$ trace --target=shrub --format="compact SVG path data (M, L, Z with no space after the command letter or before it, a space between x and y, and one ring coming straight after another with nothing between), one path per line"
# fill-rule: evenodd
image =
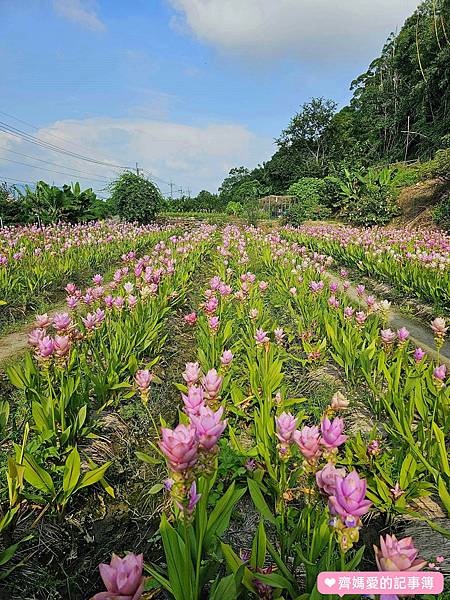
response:
M291 205L285 217L285 222L297 227L307 220L321 220L326 218L331 214L331 210L328 207L318 204L314 201L310 201L296 202Z
M134 221L145 224L154 221L156 212L162 204L162 197L158 188L150 181L130 171L126 171L114 182L110 185L111 193L111 200L116 212L123 220Z
M297 197L300 203L305 201L310 202L314 201L317 205L321 203L326 191L327 185L324 179L309 177L303 177L289 187L288 191L288 195L293 195Z
M345 212L346 219L353 224L365 226L384 225L390 222L394 216L397 216L400 212L399 208L391 196L387 195L383 189L377 190L369 190L352 205L347 205Z
M434 209L433 214L433 221L437 224L442 227L448 232L450 232L450 193L445 199L441 201L439 205Z
M241 203L240 202L230 201L227 205L225 209L226 214L231 215L238 216L242 215L243 211L243 207Z
M439 150L438 149L432 162L431 170L434 177L438 177L450 181L450 148Z

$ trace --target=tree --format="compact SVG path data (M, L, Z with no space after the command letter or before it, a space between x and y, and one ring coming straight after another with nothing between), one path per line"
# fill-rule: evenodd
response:
M155 215L162 202L162 196L159 190L152 182L145 178L130 171L124 171L117 180L112 183L110 187L111 193L111 200L116 212L122 219L146 224L154 221Z

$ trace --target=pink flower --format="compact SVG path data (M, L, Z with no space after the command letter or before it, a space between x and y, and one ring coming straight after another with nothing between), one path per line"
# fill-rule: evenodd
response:
M277 345L282 345L285 335L284 330L281 328L276 328L274 331L274 335Z
M404 327L398 329L397 332L398 339L400 343L404 343L409 338L410 334L410 332Z
M226 421L222 421L223 407L221 407L215 412L208 407L204 406L199 408L199 415L192 414L190 417L192 425L194 426L200 446L207 450L211 450L217 443L226 426Z
M145 392L149 388L150 384L154 377L152 373L147 369L142 370L138 370L135 375L135 381L138 387L141 392Z
M249 315L250 319L254 320L257 319L258 315L259 315L259 311L256 309L251 309L249 313Z
M442 382L445 380L447 370L445 365L443 364L438 367L435 368L433 372L433 377L438 380Z
M331 284L330 282L329 288L333 295L338 289L338 284L336 282L332 282Z
M366 489L366 481L360 478L355 470L343 478L335 478L335 493L329 497L329 507L331 514L339 516L344 520L348 517L359 517L365 514L369 509L372 503L365 499Z
M297 291L296 287L291 287L289 290L289 291L292 296L296 296L297 295Z
M336 309L339 308L339 302L336 297L337 296L333 295L329 297L328 301L329 305Z
M40 341L42 341L46 334L45 330L43 329L37 328L32 330L28 336L28 344L32 346L37 347L39 346Z
M418 571L423 569L426 565L426 561L417 558L419 551L415 548L411 537L404 538L398 541L396 536L387 534L384 540L380 535L380 548L374 546L375 558L379 571Z
M97 318L95 314L88 313L84 319L82 316L82 321L84 325L88 331L92 331L96 327L97 323Z
M95 285L101 285L102 281L103 283L103 279L102 275L98 274L97 274L93 276L92 280Z
M313 460L319 457L321 452L320 447L320 434L317 426L310 427L306 426L301 430L296 430L293 434L293 438L303 456L308 460Z
M168 462L170 469L177 472L182 472L189 468L194 466L197 460L198 445L196 435L196 429L191 425L180 424L173 430L164 427L161 430L162 437L159 443L159 447L164 454Z
M38 343L38 350L40 358L46 358L50 357L53 353L55 348L53 339L48 336L44 336Z
M219 317L215 316L209 317L208 324L212 332L216 332L218 330L220 322L219 321Z
M76 291L76 285L72 283L68 283L65 288L65 291L70 295L74 295Z
M353 318L354 310L352 307L348 306L344 308L344 318L349 319Z
M56 330L58 331L62 331L66 330L71 326L72 322L71 318L68 313L57 313L53 318L53 324Z
M224 366L228 366L231 362L232 361L234 356L232 352L229 350L224 350L224 351L221 357L221 364Z
M405 494L405 491L401 489L399 484L397 481L395 485L392 489L391 487L390 491L392 496L395 501Z
M196 486L196 482L193 481L189 490L188 495L188 499L187 497L188 503L186 509L188 516L192 514L194 510L196 505L200 499L202 494L197 494ZM181 511L185 511L185 507L178 501L176 501L177 506Z
M218 375L216 369L210 369L207 373L202 379L202 385L205 392L205 397L209 400L214 400L219 394L223 379L222 377Z
M262 292L266 291L268 287L268 282L261 280L258 286L260 291Z
M207 313L212 314L217 310L218 306L218 300L217 298L213 296L205 303L204 308Z
M446 322L444 318L441 317L437 317L432 321L431 326L432 330L433 330L437 337L444 337L448 329L448 326L446 326Z
M321 424L321 431L322 435L321 444L327 448L336 448L341 445L347 440L348 436L342 434L344 427L344 422L341 418L337 417L331 421L327 417L323 417Z
M338 390L333 396L331 400L331 408L335 411L343 410L349 407L349 402L345 396L340 392Z
M200 409L204 404L204 393L202 388L197 386L191 385L188 390L188 395L182 394L182 398L185 406L185 410L186 414L190 417L193 415L200 415Z
M416 363L417 363L421 362L424 357L427 354L419 347L415 349L413 356Z
M47 313L41 315L37 315L35 320L36 326L37 328L41 329L45 329L52 324L52 320L48 315Z
M54 350L57 356L62 357L66 355L70 350L71 345L71 341L69 336L63 336L55 335L54 342Z
M385 330L381 330L380 335L383 343L387 345L388 345L392 344L395 340L396 338L396 334L390 328Z
M365 287L365 286L361 284L357 286L356 289L358 296L362 297L364 295Z
M269 342L269 338L267 337L267 333L261 329L257 329L256 331L255 338L257 345L260 345Z
M365 322L367 318L367 314L365 312L361 311L357 311L355 315L355 319L358 325L363 325Z
M79 302L79 299L75 296L68 296L66 300L67 304L67 305L71 310L75 309Z
M198 361L194 363L190 362L185 364L185 370L182 376L188 386L192 386L198 381L200 374L200 369Z
M335 481L337 477L344 478L346 474L345 468L336 468L334 464L329 461L321 470L316 473L316 482L320 490L324 492L330 496L335 494L336 485Z
M143 554L137 555L130 553L122 559L114 554L109 565L103 563L99 565L100 574L107 591L98 593L93 598L93 600L140 600L144 590L144 584L145 580L142 574L143 570Z
M288 444L292 441L292 437L297 425L298 419L296 418L290 413L283 412L279 417L275 417L276 427L276 436L280 442Z
M195 312L193 312L184 316L184 319L187 324L191 325L195 324L196 320L197 320L197 316Z

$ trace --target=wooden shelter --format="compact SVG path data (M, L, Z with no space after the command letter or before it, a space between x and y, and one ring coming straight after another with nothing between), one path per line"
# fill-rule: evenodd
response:
M267 211L271 217L277 217L285 215L293 202L295 201L296 197L289 195L270 195L259 199L259 204L262 209Z

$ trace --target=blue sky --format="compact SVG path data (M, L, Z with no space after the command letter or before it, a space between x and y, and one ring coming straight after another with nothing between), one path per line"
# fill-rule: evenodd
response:
M202 0L0 0L0 21L3 27L0 42L1 85L0 93L0 121L67 150L108 163L133 166L136 162L156 178L165 194L169 188L163 181L174 181L174 189L190 189L193 194L204 188L214 191L231 167L242 164L253 166L271 157L274 139L301 105L313 96L333 97L341 106L349 100L349 84L378 53L390 31L397 29L417 5L416 0ZM0 177L33 182L40 178L60 184L79 178L83 186L101 189L118 169L89 162L34 145L20 137L0 132ZM17 121L13 117L34 125L37 129Z

